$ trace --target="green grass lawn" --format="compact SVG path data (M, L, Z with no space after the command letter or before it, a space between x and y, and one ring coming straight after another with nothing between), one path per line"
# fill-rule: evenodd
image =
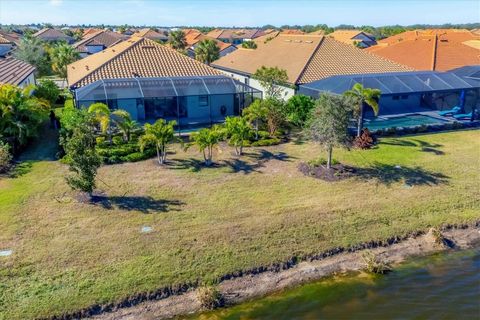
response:
M94 304L116 301L134 293L151 290L171 284L213 280L226 273L285 260L293 255L301 256L339 246L347 246L375 239L381 239L447 223L462 223L480 220L480 130L396 138L383 138L376 149L365 151L334 150L334 157L343 163L361 168L359 177L335 182L327 182L303 176L297 169L298 163L324 155L320 148L308 142L296 141L273 147L246 149L247 154L239 158L233 156L231 147L223 146L215 153L217 168L199 167L200 155L194 148L185 153L177 146L169 157L169 166L159 168L153 160L101 167L97 187L109 197L97 205L82 204L75 201L64 180L67 168L55 160L32 161L16 178L0 178L0 249L11 249L15 251L10 257L0 257L0 319L20 319L48 316L74 310ZM142 226L153 227L152 233L140 233Z

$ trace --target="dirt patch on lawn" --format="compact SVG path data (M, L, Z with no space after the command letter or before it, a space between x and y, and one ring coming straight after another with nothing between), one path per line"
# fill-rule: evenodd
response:
M312 256L297 264L296 261L290 261L275 268L266 268L247 273L241 273L227 277L217 286L227 305L232 305L256 298L284 289L332 275L349 271L358 271L364 269L365 264L361 254L367 249L387 263L395 265L410 257L428 254L446 250L471 248L480 245L480 222L472 226L446 227L442 232L443 238L448 240L449 246L438 242L432 232L425 233L419 232L403 239L395 238L385 242L373 242L346 249L342 248L336 248L318 255ZM113 309L108 312L94 316L93 319L132 319L161 319L190 314L201 311L201 305L197 298L197 289L189 289L178 295L173 295L159 300L142 302L132 307Z
M340 164L335 164L328 168L324 166L316 166L303 162L298 165L298 170L304 174L304 175L327 181L336 181L344 179L349 178L355 175L356 170L352 167Z

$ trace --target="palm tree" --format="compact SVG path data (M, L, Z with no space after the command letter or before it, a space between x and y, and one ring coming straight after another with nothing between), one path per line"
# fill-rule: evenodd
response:
M95 103L89 106L88 113L94 114L95 118L95 119L100 126L100 129L102 133L107 135L111 146L112 142L111 129L111 112L108 106L103 103Z
M218 59L219 57L219 49L215 41L214 41L210 39L207 39L200 41L196 48L195 49L195 58L200 61L209 65L214 61Z
M224 131L219 125L215 125L210 128L204 128L199 131L192 134L191 137L199 149L203 154L206 166L210 166L212 164L213 152L213 148L223 139Z
M53 71L57 73L61 77L66 80L67 74L67 65L79 59L80 57L79 53L76 49L69 45L65 43L58 43L51 51L51 55L52 67Z
M184 50L187 45L184 32L181 30L176 30L178 31L174 31L170 32L168 39L168 42L173 49L178 50Z
M123 134L123 138L125 142L129 142L132 130L136 128L138 126L137 122L132 119L130 113L124 110L117 110L113 112L112 113L112 119Z
M267 117L268 113L268 109L265 103L264 104L264 100L256 99L250 106L243 110L242 114L251 125L253 125L255 133L255 139L258 140L259 122L261 121L265 121Z
M173 141L175 137L174 132L174 126L176 125L176 121L169 121L168 123L163 119L159 119L152 125L147 123L144 127L145 131L144 135L140 137L139 144L142 153L145 147L151 144L155 145L157 153L157 159L159 164L162 165L165 163L167 154L167 145Z
M225 126L226 132L229 138L229 142L235 147L235 152L238 156L242 155L243 151L243 147L245 146L245 142L249 140L251 136L251 128L248 123L246 119L242 117L226 117L225 122Z
M348 97L351 97L358 103L356 113L358 117L357 133L357 137L361 136L361 131L363 127L363 123L364 105L370 106L374 112L375 115L378 115L379 109L378 101L381 95L381 91L377 89L368 88L364 88L362 84L356 83L352 88L352 89L345 92L344 95Z

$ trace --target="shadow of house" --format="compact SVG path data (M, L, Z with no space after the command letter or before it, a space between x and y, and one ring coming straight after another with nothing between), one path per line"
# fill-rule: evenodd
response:
M441 173L432 172L419 167L397 167L393 165L378 163L374 163L373 165L363 168L355 168L355 176L360 179L365 180L373 180L386 185L390 185L397 182L403 182L408 186L423 185L430 185L447 184L449 177Z
M157 200L151 197L139 196L92 196L92 202L100 205L106 209L112 209L117 208L121 210L130 211L139 211L143 213L148 214L158 213L172 211L181 211L178 207L184 204L184 203L178 200L164 200L166 199Z

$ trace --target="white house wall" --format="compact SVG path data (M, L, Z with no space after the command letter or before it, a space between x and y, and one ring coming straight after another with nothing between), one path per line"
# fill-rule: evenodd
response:
M20 83L19 84L18 86L23 88L31 84L35 85L35 78L34 73L32 73Z

